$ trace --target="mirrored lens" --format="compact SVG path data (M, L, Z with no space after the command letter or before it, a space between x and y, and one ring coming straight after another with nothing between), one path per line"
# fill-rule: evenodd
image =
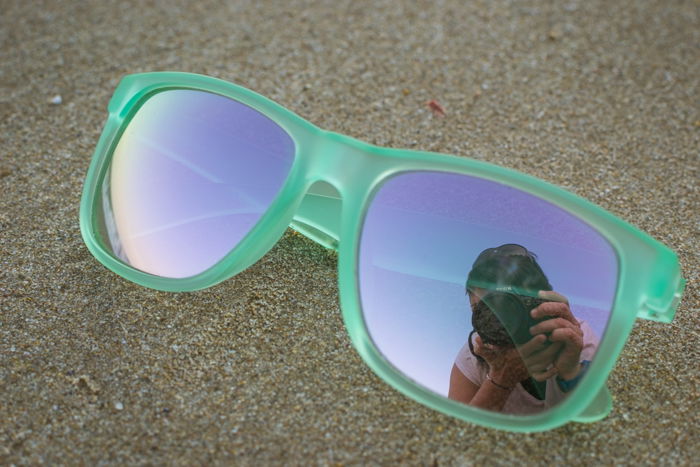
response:
M535 414L557 404L573 391L586 372L607 324L616 290L618 269L616 254L608 242L585 222L547 201L502 184L470 176L437 172L413 172L391 177L380 187L370 204L362 229L359 256L359 289L364 319L371 339L387 361L413 381L443 396L485 409L514 414Z
M191 90L167 90L154 95L141 106L122 134L114 151L110 167L102 186L102 231L114 254L133 267L158 276L180 278L193 276L213 266L235 247L260 219L280 190L291 168L295 152L294 143L288 134L274 122L259 112L234 100L210 93Z

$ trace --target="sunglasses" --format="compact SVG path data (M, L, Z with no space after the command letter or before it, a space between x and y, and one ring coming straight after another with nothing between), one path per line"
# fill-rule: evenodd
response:
M124 278L147 287L167 291L191 291L212 286L246 269L264 255L289 228L338 253L340 295L343 318L352 342L364 361L387 383L413 399L446 414L484 426L515 431L543 431L571 421L588 422L603 418L613 406L605 382L637 317L670 323L685 285L676 255L667 247L594 204L534 177L479 161L439 154L379 147L317 127L275 103L247 89L214 78L187 73L161 72L129 75L120 82L108 106L109 115L86 177L80 211L81 232L89 249L102 264Z

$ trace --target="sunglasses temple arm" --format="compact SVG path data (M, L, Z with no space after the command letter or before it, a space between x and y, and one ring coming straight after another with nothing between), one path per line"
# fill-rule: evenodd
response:
M329 185L317 183L309 191L303 199L290 225L291 228L327 248L337 251L339 242L341 211L341 199L336 190Z

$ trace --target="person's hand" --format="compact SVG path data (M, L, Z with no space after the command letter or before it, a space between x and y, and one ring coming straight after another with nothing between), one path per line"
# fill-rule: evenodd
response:
M539 296L548 301L531 310L531 316L536 319L550 318L537 324L530 328L530 333L536 337L549 335L548 341L558 346L557 355L551 355L553 367L563 380L569 380L575 378L580 370L580 356L583 345L583 333L578 322L571 312L567 298L553 291L540 291Z
M530 340L517 348L525 365L527 368L531 377L537 381L542 382L557 374L559 370L554 364L557 356L563 348L563 344L559 342L555 343L548 342L546 335L540 334L535 336Z
M494 382L499 386L507 388L512 388L521 381L529 377L529 371L522 358L519 351L514 347L502 347L491 344L484 344L480 336L476 334L474 340L474 353L486 360L489 366L489 375ZM547 339L541 339L542 342Z

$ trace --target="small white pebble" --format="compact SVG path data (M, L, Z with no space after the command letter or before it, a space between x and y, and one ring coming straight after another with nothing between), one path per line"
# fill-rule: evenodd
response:
M54 105L58 105L62 104L62 96L60 95L56 95L51 98L50 103Z
M119 411L123 410L124 408L123 404L120 402L116 402L114 405L115 409Z

